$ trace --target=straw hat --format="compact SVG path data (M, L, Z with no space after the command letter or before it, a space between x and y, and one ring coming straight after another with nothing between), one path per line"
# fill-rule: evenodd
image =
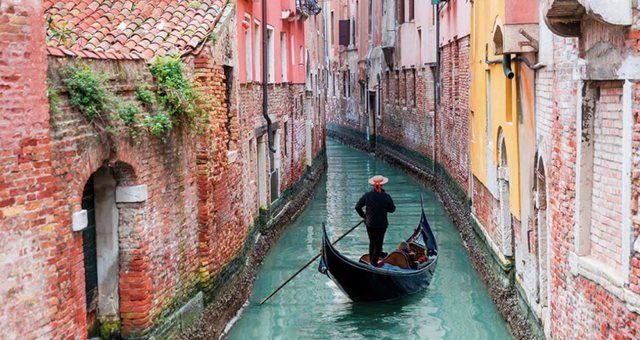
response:
M376 175L368 180L368 183L371 185L378 184L382 185L386 184L389 180L388 178L380 175Z

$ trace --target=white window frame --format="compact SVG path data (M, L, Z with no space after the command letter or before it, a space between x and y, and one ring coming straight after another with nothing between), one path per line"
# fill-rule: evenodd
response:
M261 26L260 22L256 20L254 23L254 53L256 62L254 69L255 75L253 79L259 82L262 80L261 69L261 62L262 58L261 51Z
M288 81L287 54L287 37L286 32L281 32L280 34L281 60L281 70L282 76L281 81L284 83Z
M245 52L246 72L246 76L247 82L251 82L253 79L253 47L251 23L245 30Z
M274 52L275 46L275 36L274 38L275 31L273 26L267 24L267 50L268 56L267 75L267 79L268 83L275 83L275 50Z

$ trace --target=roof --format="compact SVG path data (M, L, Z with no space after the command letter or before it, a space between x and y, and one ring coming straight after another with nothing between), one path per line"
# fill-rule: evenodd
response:
M209 37L219 19L228 0L102 0L44 0L44 5L47 22L48 52L52 55L77 56L100 59L142 59L150 61L159 56L174 55L185 55L192 52Z

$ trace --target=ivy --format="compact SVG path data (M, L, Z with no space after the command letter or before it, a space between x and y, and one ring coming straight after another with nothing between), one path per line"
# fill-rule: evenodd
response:
M173 127L173 123L169 115L165 112L158 112L153 115L146 115L144 119L144 124L149 130L152 134L156 136L161 137L168 131Z
M155 99L154 97L154 93L150 90L148 85L144 84L140 86L135 90L135 96L137 100L141 103L145 105L149 105L153 103Z
M60 73L62 77L62 81L66 86L69 92L69 102L72 107L77 108L91 123L98 117L104 121L105 116L111 111L112 95L106 86L107 78L104 73L97 73L93 71L87 66L76 63L61 68Z
M137 132L136 127L140 124L139 115L141 111L139 106L132 102L128 102L121 105L118 110L117 113L118 118L121 120L128 129L130 138L136 140L137 136Z
M49 104L49 111L56 116L60 116L62 115L62 111L60 108L60 99L59 94L56 88L50 84L48 84L47 93L48 100Z
M151 74L154 76L156 83L156 101L160 106L163 111L145 120L153 123L151 129L154 134L159 135L166 132L174 126L184 122L192 126L206 113L200 104L202 100L201 94L185 75L185 69L179 57L167 57L156 59L150 67Z

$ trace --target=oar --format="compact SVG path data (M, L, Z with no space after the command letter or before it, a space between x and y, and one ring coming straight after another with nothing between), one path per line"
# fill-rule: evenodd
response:
M320 252L310 260L301 268L295 273L291 276L283 283L270 294L260 302L260 305L264 304L268 300L286 285L301 272L306 268L318 258L323 254ZM357 224L345 233L339 237L339 238L332 242L332 245L334 245L364 222L364 219Z

